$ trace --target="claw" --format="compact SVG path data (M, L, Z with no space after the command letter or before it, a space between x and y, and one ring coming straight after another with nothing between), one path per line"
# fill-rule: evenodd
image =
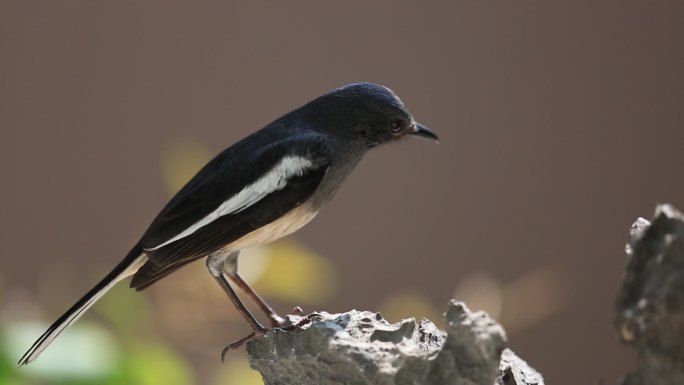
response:
M248 342L262 335L266 334L267 330L262 331L254 331L245 337L235 342L230 344L224 348L221 354L221 360L223 364L225 361L225 356L230 352L239 348Z
M321 316L317 314L311 314L302 318L299 322L295 324L291 324L286 326L277 328L279 330L285 332L298 332L302 331L304 326L310 324L315 319Z

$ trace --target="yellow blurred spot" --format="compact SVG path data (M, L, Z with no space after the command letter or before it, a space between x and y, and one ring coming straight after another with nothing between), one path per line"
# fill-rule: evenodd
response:
M465 302L469 308L475 311L481 310L487 312L493 319L498 319L501 313L503 302L503 293L500 285L494 278L482 273L474 273L465 277L457 287L454 293L454 299Z
M162 150L161 161L161 167L162 175L168 191L170 195L174 194L198 172L211 158L211 152L207 146L199 142L192 139L186 139L182 140L176 140L168 145Z
M561 269L551 266L547 266L532 271L520 277L504 288L504 303L501 322L509 334L527 328L559 311L567 303L567 278Z
M630 324L625 323L620 326L619 331L620 336L624 342L632 342L634 339L636 334L634 329L631 324Z
M263 271L255 283L255 289L261 293L267 298L279 299L307 304L318 304L326 301L335 293L337 286L337 276L333 267L329 261L294 241L290 240L276 242L262 249L267 257L267 262L263 268Z
M457 287L454 293L454 299L465 302L472 310L483 310L503 325L509 335L527 328L556 313L567 301L567 278L561 269L551 266L536 269L521 276L509 284L502 283L490 276L482 273L474 273L465 277Z
M263 385L262 377L259 373L250 368L248 362L243 358L237 358L229 360L219 372L213 383L217 385Z
M385 319L391 322L397 322L407 318L415 318L419 320L424 317L436 323L440 322L442 318L439 313L430 302L427 298L417 293L401 293L390 298L380 305L380 312Z

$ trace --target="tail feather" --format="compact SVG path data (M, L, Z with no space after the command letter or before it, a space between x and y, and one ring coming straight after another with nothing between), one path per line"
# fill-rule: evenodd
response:
M34 361L56 337L57 337L69 326L73 323L102 296L118 282L123 279L134 273L147 258L142 252L142 248L139 243L127 255L113 270L94 287L89 291L60 317L39 337L25 354L21 358L18 363L20 365L25 365Z

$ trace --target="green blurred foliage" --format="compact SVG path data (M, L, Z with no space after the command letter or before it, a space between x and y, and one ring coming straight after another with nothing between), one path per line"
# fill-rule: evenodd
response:
M195 383L193 374L187 362L173 351L163 344L150 344L146 342L142 342L133 345L131 349L127 349L127 352L118 369L104 384L122 384L155 385L161 384L168 385L187 385Z
M59 385L102 384L147 384L190 385L195 383L195 376L186 360L147 327L152 324L145 309L147 300L144 295L130 295L125 302L121 290L114 290L110 299L97 306L98 312L104 316L104 323L114 325L116 334L99 324L82 320L76 323L51 345L37 361L27 366L19 367L16 363L19 356L48 325L17 321L10 321L3 324L0 342L0 384L26 385L31 384Z
M212 383L216 385L263 385L262 377L259 373L250 368L248 361L245 358L239 357L229 359L223 368L213 380Z

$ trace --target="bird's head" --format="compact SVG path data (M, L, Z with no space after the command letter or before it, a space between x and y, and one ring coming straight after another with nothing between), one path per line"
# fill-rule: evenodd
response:
M314 100L318 111L324 112L324 117L328 122L327 126L336 134L342 138L373 147L377 145L394 141L409 136L417 136L437 141L439 137L429 129L416 121L395 93L387 87L371 83L355 83L334 90Z

